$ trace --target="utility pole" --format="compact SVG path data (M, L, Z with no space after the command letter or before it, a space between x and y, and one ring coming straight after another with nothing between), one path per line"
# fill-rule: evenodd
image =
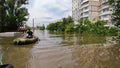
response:
M33 19L33 34L34 32L34 17Z

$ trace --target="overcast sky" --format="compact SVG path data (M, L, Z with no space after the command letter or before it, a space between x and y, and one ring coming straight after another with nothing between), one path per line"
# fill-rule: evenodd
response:
M35 27L37 25L41 25L45 24L46 25L51 22L62 18L65 17L66 17L72 14L72 0L29 0L29 3L27 7L28 7L28 9L30 16L29 14L29 19L27 23L27 24L31 26L32 24L32 20L34 17L35 23Z

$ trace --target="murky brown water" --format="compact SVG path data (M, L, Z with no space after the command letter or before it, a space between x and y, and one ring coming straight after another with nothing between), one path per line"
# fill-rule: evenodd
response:
M39 37L41 39L37 43L28 45L20 46L13 45L12 40L15 38L0 38L0 49L3 54L3 64L8 64L6 63L13 64L15 68L119 68L120 66L120 43L115 41L113 41L112 42L111 37L95 36L82 36L74 34L60 34L50 33L47 31L42 31L36 30L35 33L35 35Z

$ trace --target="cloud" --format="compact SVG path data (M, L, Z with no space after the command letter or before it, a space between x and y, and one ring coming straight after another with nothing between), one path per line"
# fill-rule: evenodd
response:
M54 18L51 17L43 17L43 19L49 19L47 20L52 19Z
M68 17L66 16L71 15L72 11L71 12L72 2L71 0L29 0L28 10L30 15L29 14L29 19L27 23L28 25L32 25L32 20L34 17L35 21L35 25L41 25L45 24L46 25L51 22L55 20L60 19L64 17Z

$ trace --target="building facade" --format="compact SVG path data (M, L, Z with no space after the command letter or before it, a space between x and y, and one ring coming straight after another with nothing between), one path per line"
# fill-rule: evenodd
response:
M79 20L78 13L79 15L79 13L78 9L79 11L78 4L79 4L79 0L72 0L72 16L74 19L75 20Z
M81 14L81 18L79 19L86 19L86 18L90 20L90 21L94 21L98 20L99 16L99 0L82 0L81 3L81 8L80 6Z
M111 16L112 12L110 6L108 4L108 0L100 0L100 20L104 20L110 22L111 18Z
M86 18L90 20L91 21L103 20L108 21L111 19L111 13L107 0L71 0L73 1L72 4L73 5L72 10L73 8L72 12L73 14L72 15L74 20L86 19Z

